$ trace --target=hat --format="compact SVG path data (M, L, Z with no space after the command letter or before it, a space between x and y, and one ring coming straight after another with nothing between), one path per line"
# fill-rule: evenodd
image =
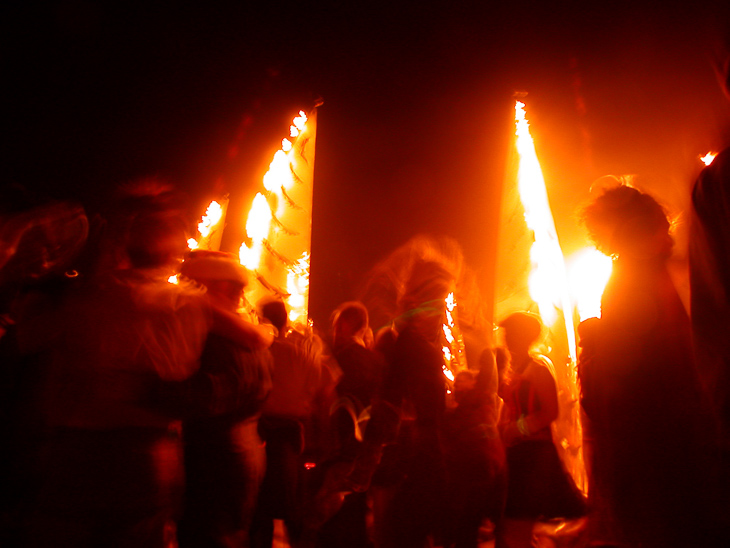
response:
M239 262L233 254L216 251L197 250L188 254L180 269L181 275L195 280L209 280L232 281L240 283L245 286L248 282L248 271Z

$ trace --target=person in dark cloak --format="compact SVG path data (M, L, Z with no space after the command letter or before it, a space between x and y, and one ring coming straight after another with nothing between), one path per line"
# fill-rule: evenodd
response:
M666 268L673 244L667 214L654 198L630 186L622 185L605 190L582 211L583 222L599 250L614 258L613 272L602 297L601 318L581 326L582 348L579 364L583 407L588 417L595 457L592 464L593 485L609 489L604 495L614 519L614 533L619 541L648 547L689 546L713 546L718 537L714 514L717 501L713 477L716 470L715 427L693 358L690 321Z

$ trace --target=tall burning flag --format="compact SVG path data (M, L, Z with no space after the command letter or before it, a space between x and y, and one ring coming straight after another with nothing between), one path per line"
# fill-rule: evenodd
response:
M309 261L311 250L311 222L316 129L316 108L308 114L302 111L293 119L288 136L282 140L281 148L276 151L263 180L263 188L254 198L246 223L247 240L242 243L239 253L241 263L254 272L259 283L250 293L249 298L254 302L267 295L277 295L286 301L290 310L290 321L294 324L307 325L308 318Z
M586 490L585 471L582 454L582 436L579 411L579 391L576 366L576 340L572 303L563 253L558 238L548 198L547 190L527 118L523 101L515 101L515 127L517 159L517 186L506 185L503 192L500 243L500 262L497 291L499 299L495 306L500 316L515 310L527 310L536 308L546 326L550 327L553 347L551 355L554 360L561 407L561 417L555 424L554 435L567 468L573 476L578 486Z

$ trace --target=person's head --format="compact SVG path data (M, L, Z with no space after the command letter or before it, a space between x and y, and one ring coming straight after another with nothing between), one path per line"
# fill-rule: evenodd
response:
M248 281L247 271L238 261L234 255L222 252L201 250L190 252L183 263L180 270L181 275L205 286L209 297L225 308L232 310L237 309Z
M526 312L516 312L506 317L498 326L503 329L505 343L509 351L513 355L519 355L526 354L540 341L543 330L543 325L540 319L537 315Z
M152 178L132 182L119 188L109 216L110 226L110 236L120 255L115 261L119 264L144 269L172 266L182 258L186 250L186 218L180 195L169 185Z
M666 213L662 207L653 197L627 185L620 185L605 190L581 211L582 221L597 248L606 255L622 258L665 259L669 257L673 243L670 234L670 224Z
M335 345L348 341L355 341L364 345L365 341L366 333L369 327L368 311L362 303L355 301L350 301L342 304L333 312L332 317L333 339Z
M445 299L454 289L455 282L453 274L447 271L441 263L424 260L415 264L405 285L404 293L400 301L401 309L403 310L402 323L416 329L429 339L437 337L441 331L441 327L446 306Z
M288 315L286 305L281 299L268 299L260 305L261 315L264 319L268 320L278 331L280 335L284 335L288 324Z

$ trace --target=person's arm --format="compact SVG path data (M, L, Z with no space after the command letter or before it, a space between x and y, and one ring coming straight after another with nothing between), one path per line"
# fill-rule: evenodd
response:
M246 321L234 314L216 306L211 306L212 318L212 322L211 331L216 334L228 339L238 345L251 350L262 350L268 348L272 343L274 339L274 328L267 324L262 324L256 325Z

